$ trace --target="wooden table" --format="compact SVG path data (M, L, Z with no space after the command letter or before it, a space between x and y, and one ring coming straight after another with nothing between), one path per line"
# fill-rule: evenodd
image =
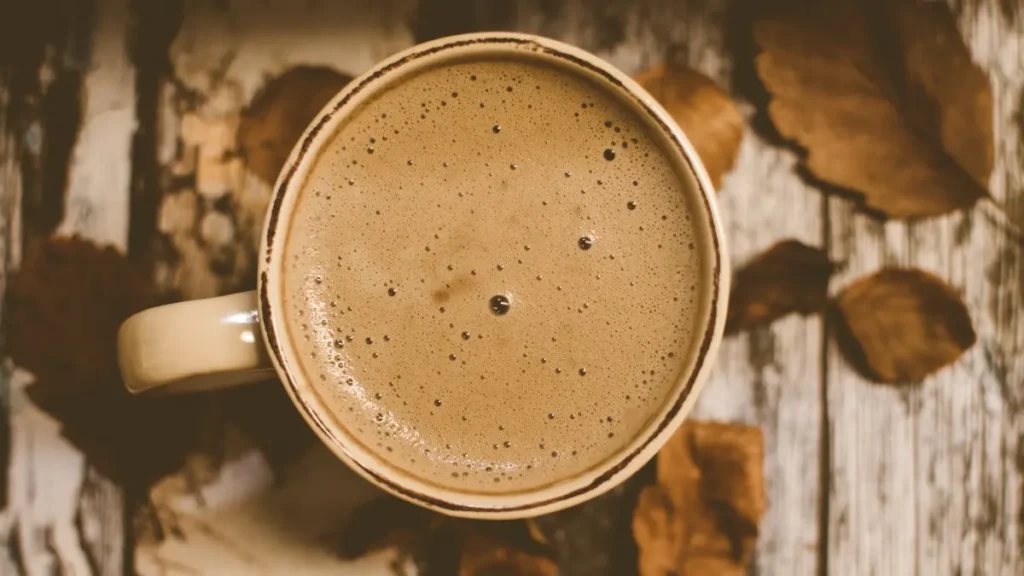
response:
M630 74L658 62L669 47L728 89L742 69L743 0L544 1L477 3L465 0L292 1L288 0L34 0L10 9L16 43L0 56L0 290L5 290L26 246L52 233L76 234L157 259L157 283L189 299L252 287L255 239L270 190L234 152L239 114L267 81L296 66L324 65L352 75L417 40L476 29L515 29L555 37L591 50ZM823 247L844 266L832 282L832 291L884 264L914 265L933 272L962 291L978 332L978 342L957 364L918 386L888 387L867 383L847 366L828 337L830 327L822 318L789 317L766 328L727 339L694 416L755 424L764 429L769 509L762 522L753 573L767 575L1024 574L1024 251L1020 240L977 210L912 224L879 222L856 212L851 203L807 186L794 173L795 155L747 130L735 170L725 178L719 197L733 260L739 264L785 236ZM140 574L312 573L390 573L388 553L351 566L323 550L322 539L353 504L375 493L318 448L302 459L296 472L278 483L262 454L243 448L194 486L172 476L150 494L178 515L182 534L157 542L132 530L123 493L59 435L59 424L34 406L23 392L34 376L7 362L0 378L4 479L0 481L0 574L122 574L131 562ZM989 74L995 98L996 161L990 190L1018 225L1024 221L1024 12L1019 3L951 1L974 60ZM734 90L745 117L756 111ZM580 561L566 573L594 573ZM272 525L285 508L288 524Z

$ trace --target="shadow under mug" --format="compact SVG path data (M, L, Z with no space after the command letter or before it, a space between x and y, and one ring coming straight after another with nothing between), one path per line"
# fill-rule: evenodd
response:
M259 251L258 287L256 291L153 308L132 316L121 326L118 337L119 365L127 387L132 392L190 392L228 387L278 377L309 426L340 459L377 486L415 503L450 515L497 519L533 516L562 509L596 496L614 487L650 460L681 423L695 401L717 351L724 323L729 281L725 247L710 180L690 143L662 107L629 77L590 53L546 38L514 33L480 33L444 38L410 48L383 61L342 89L320 112L297 143L278 178L263 229ZM476 493L439 486L392 467L346 433L304 377L278 311L282 308L283 248L295 201L321 151L349 115L403 76L458 59L503 57L535 59L571 74L580 75L610 91L649 124L660 145L672 155L678 177L695 196L693 219L703 261L697 332L683 360L682 376L654 419L620 452L574 476L540 488L504 494Z

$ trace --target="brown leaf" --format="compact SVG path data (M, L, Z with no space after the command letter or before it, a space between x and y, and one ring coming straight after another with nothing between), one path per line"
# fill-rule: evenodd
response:
M401 558L414 558L424 575L458 573L462 575L479 576L495 574L511 576L525 576L557 574L557 566L550 558L551 552L537 527L526 521L474 521L451 518L392 497L383 497L361 507L353 514L341 536L338 551L343 558L356 558L376 550L396 547Z
M290 152L308 125L327 102L353 79L326 67L297 67L287 71L267 84L254 98L248 109L244 112L237 133L238 145L247 159L249 168L267 183L273 185Z
M895 218L929 217L968 207L984 196L993 164L993 100L987 77L972 61L945 2L831 0L782 16L755 23L755 38L762 51L755 62L759 75L772 97L768 114L781 134L805 148L804 167L820 180L862 194L867 207Z
M550 558L529 553L500 541L475 532L468 532L464 541L458 576L556 576L559 572L557 564Z
M758 523L766 508L763 474L763 437L759 428L721 423L687 421L658 453L657 485L646 487L641 494L633 519L633 532L639 551L639 576L744 575L753 553L758 532Z
M891 268L856 280L839 294L836 302L841 321L839 334L841 346L853 364L882 382L911 382L920 380L953 362L977 340L968 311L957 293L938 277L920 270Z
M146 483L176 468L191 437L184 414L194 403L193 399L133 397L124 389L116 363L116 332L122 320L155 302L147 273L111 248L100 248L78 237L42 240L29 250L8 294L10 314L10 352L15 363L35 373L38 381L27 389L31 400L62 422L62 434L85 452L91 463L115 480Z
M387 496L372 501L356 509L341 536L338 551L343 558L354 559L373 551L391 547L396 547L407 553L412 553L421 546L422 542L437 525L444 521L445 517L426 509L397 498Z
M822 250L808 246L796 240L785 240L773 246L748 263L735 274L730 297L726 323L726 332L730 334L769 323L788 314L796 312L806 315L823 309L826 305L828 284L835 267Z
M705 75L685 65L672 64L668 66L660 65L637 74L634 79L660 103L682 129L698 153L716 189L720 186L723 175L731 169L737 156L744 129L744 120L727 93Z

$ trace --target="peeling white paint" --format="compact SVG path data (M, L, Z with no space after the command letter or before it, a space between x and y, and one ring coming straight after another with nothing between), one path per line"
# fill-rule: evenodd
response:
M57 230L62 234L78 233L101 244L112 244L124 251L126 247L129 211L131 146L135 127L135 71L128 54L127 37L129 11L128 0L109 0L96 3L97 12L91 61L83 82L83 106L82 123L70 160L65 218Z
M19 168L14 151L14 135L10 134L6 122L6 114L0 114L0 254L8 260L0 268L0 296L5 295L8 285L8 264L20 261L20 209L21 181ZM8 507L0 511L0 542L12 542L13 531L17 529L17 519L10 505L11 499L8 493ZM17 569L14 550L7 546L0 546L0 574L15 574ZM10 370L6 367L0 367L0 409L9 410ZM10 96L4 87L0 85L0 110L5 110ZM9 470L4 472L10 474Z
M20 561L26 576L47 576L56 573L72 576L87 576L93 573L83 545L94 551L93 539L113 553L110 557L95 558L103 569L119 571L123 538L122 510L119 489L93 474L106 497L101 501L104 509L81 524L89 533L80 533L78 519L87 467L86 457L61 436L61 424L35 406L23 392L34 377L22 370L6 365L11 431L11 457L8 469L8 506L1 517L9 532L17 532ZM123 250L127 243L131 147L135 118L135 73L127 54L128 0L97 2L91 62L83 80L82 123L69 165L65 218L58 227L58 234L78 234L104 245L111 244ZM8 245L8 265L16 265L20 260L20 173L4 174L3 209L10 224L3 236ZM44 67L39 76L45 80L53 73ZM2 153L0 157L16 158Z
M29 400L24 391L36 378L28 372L8 364L3 368L11 375L8 382L10 398L11 448L7 499L10 507L5 511L18 535L19 553L26 576L50 576L57 569L60 573L81 576L91 574L88 561L80 545L75 522L85 463L84 456L60 435L60 423L39 409Z
M260 451L254 449L246 452L234 460L223 463L212 481L196 488L185 495L179 495L170 499L169 506L178 513L191 514L199 513L205 508L227 508L254 498L272 487L274 480L274 475L266 459Z
M183 479L170 478L162 484L161 495L152 497L168 508L164 515L172 514L178 536L170 536L160 543L140 545L136 552L136 568L139 576L167 576L173 574L208 576L255 574L286 574L356 576L394 575L391 565L397 560L397 550L385 549L354 561L340 560L331 545L355 507L381 495L379 491L345 466L324 446L316 444L285 475L283 485L271 488L266 464L259 452L249 451L224 466L215 478L196 488ZM404 575L415 576L416 572L410 560L403 562Z
M298 5L286 0L238 0L226 8L201 0L184 1L182 25L169 51L176 82L167 83L161 96L159 154L160 162L172 174L194 179L193 193L198 195L196 233L208 241L198 246L186 230L171 239L184 272L160 275L172 281L171 287L186 298L208 296L251 283L252 265L264 214L271 195L271 187L246 169L236 150L236 135L242 111L269 80L296 66L325 66L354 77L392 53L411 45L414 39L408 25L411 20L416 0L315 2ZM228 194L231 198L233 227L225 226L225 218L209 218L213 204ZM213 273L208 263L234 257L228 272ZM223 249L229 252L212 255L204 252Z
M232 2L228 11L209 1L187 0L184 7L184 20L170 53L176 76L187 85L210 98L209 107L228 112L249 101L267 79L295 65L323 65L351 75L357 75L385 57L412 44L413 38L407 24L411 19L415 5L414 0L347 0L298 4L290 0L242 0ZM225 84L238 91L225 101L218 102Z

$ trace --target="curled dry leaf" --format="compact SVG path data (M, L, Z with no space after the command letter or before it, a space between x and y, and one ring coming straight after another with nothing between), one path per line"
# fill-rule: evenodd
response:
M177 467L194 432L183 424L190 419L183 414L195 404L190 397L165 398L133 397L124 389L116 363L116 334L121 321L133 313L155 303L147 273L111 248L101 248L77 237L42 240L29 250L8 294L10 315L10 353L15 363L35 373L38 381L27 390L32 401L61 421L63 435L85 452L91 463L115 480L146 483Z
M372 501L356 509L348 521L339 541L338 552L344 558L353 559L384 548L397 547L404 555L412 555L418 552L424 541L446 520L443 516L400 499L387 496Z
M515 576L555 576L559 573L557 564L549 557L533 554L502 541L482 535L476 532L468 532L463 544L459 569L459 576L488 576L492 575Z
M731 169L737 156L743 133L744 120L727 93L705 75L687 66L674 64L670 65L660 65L637 74L634 79L661 104L681 128L693 145L707 170L716 189L720 186L723 175Z
M755 39L762 51L756 62L757 72L772 97L768 113L777 130L807 150L804 165L816 178L862 195L869 208L895 218L927 217L969 207L984 196L993 164L993 100L987 76L973 63L945 2L829 0L790 14L760 21L754 26Z
M461 576L482 576L496 574L511 576L544 576L558 574L557 566L551 558L551 552L537 527L526 521L490 522L454 519L392 497L383 497L356 509L340 537L338 551L343 558L354 559L380 549L397 548L400 558L413 558L424 575L457 573Z
M835 267L822 250L808 246L796 240L786 240L776 244L748 263L735 274L730 297L726 323L726 333L733 333L769 323L790 313L808 314L822 310L827 303L828 284Z
M249 168L264 181L273 185L290 152L308 125L327 102L349 82L353 79L325 67L298 67L289 70L266 85L244 112L237 132L238 146L246 158Z
M763 472L763 437L759 428L720 423L687 421L659 452L657 463L657 484L643 489L633 519L633 532L639 551L639 576L744 575L755 548L759 521L766 508Z
M919 269L886 269L855 281L840 293L836 301L841 320L838 335L841 347L853 364L868 375L888 383L918 381L953 362L977 340L968 311L957 293L938 277Z

